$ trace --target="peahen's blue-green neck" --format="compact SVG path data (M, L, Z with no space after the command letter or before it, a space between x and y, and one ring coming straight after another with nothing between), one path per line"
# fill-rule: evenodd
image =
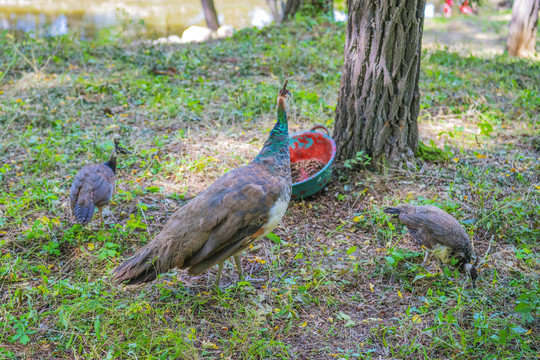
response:
M289 166L289 146L288 123L284 97L279 97L278 104L277 121L262 149L261 150L254 160L255 162L259 161L259 162L272 157L276 158L277 163L282 161ZM275 165L281 165L280 163Z

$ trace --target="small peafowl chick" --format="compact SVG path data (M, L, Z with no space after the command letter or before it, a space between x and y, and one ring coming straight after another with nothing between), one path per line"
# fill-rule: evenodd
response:
M117 159L117 154L131 154L131 152L119 146L119 140L115 138L114 145L115 145L109 160L105 163L88 165L84 166L76 175L70 190L70 200L72 212L77 222L84 226L89 223L93 216L95 207L97 207L100 215L101 222L101 226L103 226L102 208L108 204L112 197L115 187Z
M456 266L460 271L465 272L471 277L473 287L476 287L477 271L476 266L479 259L474 255L471 242L466 232L457 220L448 213L433 205L418 205L404 204L396 207L390 207L383 210L385 213L397 216L401 222L405 225L413 238L419 245L423 245L427 250L422 267L427 260L428 253L432 253L439 261L445 264ZM470 262L474 257L476 261L474 265Z
M290 92L286 89L287 81L277 96L277 121L262 149L250 164L227 173L173 214L162 230L153 240L115 270L114 277L117 281L129 284L138 284L154 280L158 275L176 267L187 270L192 275L198 275L219 263L219 270L214 284L219 287L224 261L232 256L235 260L239 278L242 279L240 253L255 241L265 236L275 228L285 213L291 196L291 178L288 129L286 105Z

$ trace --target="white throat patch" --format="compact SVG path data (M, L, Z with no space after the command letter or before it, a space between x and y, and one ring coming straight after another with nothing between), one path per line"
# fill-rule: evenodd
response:
M261 237L265 236L269 233L277 226L284 215L288 206L289 200L282 196L271 209L269 214L269 218L268 222L264 226L264 232Z

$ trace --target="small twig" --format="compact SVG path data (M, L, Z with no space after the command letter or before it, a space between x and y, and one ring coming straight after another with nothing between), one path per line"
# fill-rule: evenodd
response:
M144 212L144 211L141 206L139 206L138 207L142 214L145 221L146 227L147 232L150 237L152 237L152 236L149 231L148 221ZM138 204L140 205L140 203Z
M17 112L8 123L5 127L5 128L1 135L0 136L0 141L3 138L8 131L10 126L17 117L20 114Z
M64 269L70 265L75 261L79 259L79 256L75 255L77 256L74 256L69 260L60 268L59 267L59 272L62 273Z
M17 56L14 56L12 60L8 65L5 70L0 76L0 83L2 82L4 78L7 74L9 71L11 67L15 62L17 60Z
M512 201L498 208L493 211L477 222L477 225L481 224L482 222L496 213L505 208L511 205L513 205L513 203Z
M485 263L488 255L489 255L491 247L494 237L494 235L492 235L492 236L489 243L488 248L485 253L483 260L482 259L481 264Z
M28 64L29 65L33 68L36 73L40 72L39 71L36 66L36 65L31 62L18 48L15 48L15 51L19 53L22 57Z
M279 276L272 279L267 283L270 284L277 280L281 280L287 275L290 273L290 270L287 270L285 271Z

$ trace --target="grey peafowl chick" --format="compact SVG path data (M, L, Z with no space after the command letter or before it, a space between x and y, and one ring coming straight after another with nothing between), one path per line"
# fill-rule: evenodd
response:
M131 152L119 146L119 140L115 139L112 153L109 160L105 163L88 165L84 166L76 175L70 190L70 200L72 212L77 222L84 226L89 223L93 216L95 207L97 207L100 215L101 222L101 226L103 226L102 210L110 201L114 192L117 166L117 154L131 154Z
M291 179L288 128L286 105L290 92L286 89L287 81L277 96L277 121L262 149L250 164L227 173L173 214L162 230L153 240L115 270L114 277L117 281L129 284L138 284L154 280L158 274L166 272L173 268L187 269L191 275L198 275L219 263L215 286L219 286L224 261L232 256L235 260L239 278L242 279L240 255L250 244L266 235L276 227L287 209L291 194Z
M448 213L433 205L418 205L404 204L394 207L390 207L383 210L385 213L395 215L407 228L412 237L419 245L423 245L427 250L422 266L427 260L428 253L432 254L442 263L455 266L461 271L467 273L471 278L473 286L476 287L477 271L476 267L478 259L474 254L471 242L468 235L458 221ZM473 258L477 261L473 264L470 262Z

